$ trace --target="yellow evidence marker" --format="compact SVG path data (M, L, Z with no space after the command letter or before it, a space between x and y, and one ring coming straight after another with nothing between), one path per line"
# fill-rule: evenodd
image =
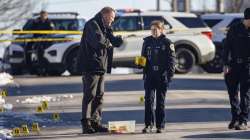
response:
M60 114L58 113L53 113L53 120L56 121L60 120Z
M20 136L20 128L16 128L18 127L14 128L13 127L12 134L14 137Z
M138 67L139 66L145 67L146 65L146 58L142 56L137 56L135 59L135 63Z
M0 107L0 113L5 111L3 107Z
M42 106L43 110L49 109L48 108L48 101L42 101Z
M5 90L1 90L1 95L2 97L6 97L8 93L7 90L3 89Z
M39 133L40 131L39 124L37 123L32 123L32 132L34 132Z
M44 112L44 110L42 106L38 106L36 110L36 112L40 113Z
M140 104L143 104L144 102L144 96L140 96Z
M25 136L29 135L29 130L27 125L25 124L21 126L23 135L25 135Z

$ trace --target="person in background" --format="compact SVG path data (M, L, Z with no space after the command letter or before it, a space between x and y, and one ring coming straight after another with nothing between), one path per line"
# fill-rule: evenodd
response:
M244 12L244 19L242 22L232 25L228 31L227 36L224 42L223 61L224 59L224 70L225 82L227 86L231 108L232 119L228 126L229 129L243 130L247 130L247 124L249 111L250 93L250 8L247 8ZM239 97L239 92L240 94L240 100Z

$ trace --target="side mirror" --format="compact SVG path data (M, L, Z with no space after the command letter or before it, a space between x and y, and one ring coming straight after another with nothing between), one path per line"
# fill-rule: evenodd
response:
M170 28L170 25L164 25L164 29L167 30L171 29Z

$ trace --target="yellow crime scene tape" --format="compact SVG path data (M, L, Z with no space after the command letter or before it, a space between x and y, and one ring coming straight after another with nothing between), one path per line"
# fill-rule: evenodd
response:
M19 31L3 30L1 32L0 30L0 34L12 34L16 35L33 34L65 34L76 35L80 35L83 33L80 31L73 31L63 30L65 31L59 30L28 30L22 31L24 30ZM80 41L80 39L74 38L25 38L23 39L6 39L0 40L0 43L5 42L17 42L15 43L24 42L46 42L63 41Z
M0 42L17 42L15 43L24 42L47 42L62 41L80 41L80 39L74 38L35 38L33 39L16 39L10 40L12 39L7 40L9 39L4 40L0 40Z
M17 35L20 34L18 35L23 34L70 34L81 35L82 33L81 31L77 31L65 30L22 30L18 31L6 30L2 30L1 32L0 30L0 34L13 34Z

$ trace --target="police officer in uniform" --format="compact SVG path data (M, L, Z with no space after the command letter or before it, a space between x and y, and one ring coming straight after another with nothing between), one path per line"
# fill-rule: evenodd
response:
M155 121L156 123L157 133L161 133L165 127L165 97L167 90L168 85L172 78L174 74L175 57L174 44L168 39L166 37L163 33L164 28L164 24L160 21L153 21L151 24L151 29L152 35L145 38L142 49L142 56L146 58L146 64L143 70L144 83L145 93L145 127L142 131L144 133L151 132ZM155 93L156 95L156 109L154 114L154 103Z
M244 20L241 22L231 26L228 32L225 40L223 56L224 64L224 69L225 81L228 90L231 107L232 120L229 124L228 128L230 129L243 130L247 130L247 125L249 109L250 93L250 8L247 8L244 12ZM240 95L240 100L239 98Z
M46 69L46 62L44 56L43 58L44 52L44 50L46 46L47 42L36 42L36 46L35 47L33 42L29 43L28 43L26 48L26 56L27 64L30 65L31 63L31 57L28 53L29 50L32 49L36 50L37 54L38 64L37 69L38 67L38 73L41 74L45 74ZM55 28L53 22L48 19L48 13L45 11L41 11L40 13L40 17L39 17L33 21L31 25L28 30L54 30ZM34 39L40 37L45 35L43 34L34 34L33 37ZM30 47L32 46L33 48Z

